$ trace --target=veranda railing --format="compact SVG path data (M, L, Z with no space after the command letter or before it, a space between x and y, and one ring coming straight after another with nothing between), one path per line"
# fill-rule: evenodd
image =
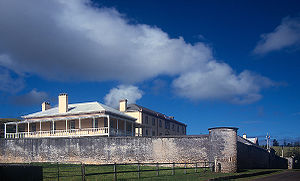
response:
M72 136L91 135L108 135L108 127L102 127L100 128L92 128L76 129L58 130L44 131L26 132L10 133L6 133L6 138L21 138L40 137L50 137L55 136L59 137L68 136Z

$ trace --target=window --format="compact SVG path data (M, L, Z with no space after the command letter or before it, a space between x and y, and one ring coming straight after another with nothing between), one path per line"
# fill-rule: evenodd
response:
M71 120L70 123L70 129L75 129L75 120Z
M133 131L132 126L132 122L131 124L127 124L126 127L127 132L129 132Z
M179 132L179 125L177 125L177 132Z
M50 122L50 131L52 131L53 129L53 122ZM54 122L54 130L57 130L56 129L56 122Z
M95 128L98 128L98 119L95 119Z
M18 125L18 128L19 132L25 132L25 126L28 126L25 124L22 124Z
M104 127L108 127L108 122L106 118L104 120Z
M145 119L145 123L148 124L148 116L146 114Z
M155 118L152 118L152 125L155 126Z
M182 126L182 132L184 135L184 126Z
M162 136L162 133L158 134L161 136Z
M159 120L159 127L162 127L162 120Z
M146 128L146 136L148 136L148 130Z
M35 132L36 130L36 123L32 123L31 126L31 132Z
M152 136L155 136L155 131L152 131Z
M166 120L165 123L165 129L170 129L170 122Z
M175 128L175 125L173 123L172 125L172 129L174 132Z

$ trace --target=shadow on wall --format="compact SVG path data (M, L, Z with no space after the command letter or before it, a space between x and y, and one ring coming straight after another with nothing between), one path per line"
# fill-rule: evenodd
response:
M276 155L274 150L270 149L272 150L269 151L258 146L254 144L249 144L242 139L244 138L238 137L237 146L237 163L238 171L244 169L259 169L266 168L283 169L287 169L288 167L288 163L287 159L280 157Z

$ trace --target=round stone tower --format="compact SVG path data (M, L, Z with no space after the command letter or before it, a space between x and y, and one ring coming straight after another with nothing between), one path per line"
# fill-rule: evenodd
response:
M209 156L211 162L215 162L215 167L216 171L227 172L236 172L237 170L237 132L238 128L232 127L215 127L213 128L209 128L210 152L210 158Z

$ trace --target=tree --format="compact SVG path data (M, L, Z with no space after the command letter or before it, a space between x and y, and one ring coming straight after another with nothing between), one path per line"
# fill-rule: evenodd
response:
M287 146L286 140L284 138L284 142L283 146Z
M279 144L277 140L275 138L273 141L273 146L279 146Z
M295 141L294 143L294 147L299 147L300 146L300 142L299 141Z

